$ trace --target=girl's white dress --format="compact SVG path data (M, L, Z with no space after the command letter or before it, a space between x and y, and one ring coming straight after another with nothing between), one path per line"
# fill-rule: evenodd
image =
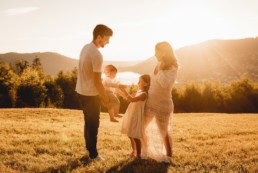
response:
M146 100L143 101L131 102L128 107L123 117L121 131L124 134L128 135L128 136L133 138L142 139L143 137L143 133L144 129L143 124L144 116L144 109ZM135 96L138 96L143 93L147 95L147 93L141 90L138 90Z

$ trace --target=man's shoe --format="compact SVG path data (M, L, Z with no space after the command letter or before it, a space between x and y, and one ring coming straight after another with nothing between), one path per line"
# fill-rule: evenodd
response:
M162 162L166 164L171 165L172 163L172 157L166 156L168 157L164 160Z
M89 162L90 160L91 159L87 156L84 156L79 159L81 163L85 164Z
M91 160L93 161L105 161L105 159L100 155L99 155L95 158Z

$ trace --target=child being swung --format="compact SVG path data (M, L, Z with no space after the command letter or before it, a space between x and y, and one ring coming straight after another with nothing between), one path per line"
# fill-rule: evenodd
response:
M115 93L116 89L121 89L126 87L125 85L121 85L116 79L117 69L115 66L111 65L106 65L104 69L104 72L105 76L102 81L104 87L108 97L109 101L106 105L110 117L110 121L113 122L119 122L114 118L117 117L122 117L118 114L119 112L120 106L120 102L118 98Z
M131 141L132 149L133 150L131 156L140 158L141 156L141 140L143 137L143 124L144 108L146 100L148 96L148 91L150 84L150 76L145 74L145 75L140 76L138 84L138 89L135 96L133 96L129 95L123 88L122 90L124 97L124 98L128 99L131 103L129 104L127 109L123 118L121 130L122 133L127 135Z

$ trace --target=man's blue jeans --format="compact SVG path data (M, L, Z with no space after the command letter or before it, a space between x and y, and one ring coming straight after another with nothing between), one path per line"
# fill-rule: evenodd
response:
M79 97L81 105L84 115L84 136L85 140L86 148L89 152L90 159L91 158L95 158L98 156L97 147L97 140L99 124L100 112L100 100L99 96L87 96L79 95Z

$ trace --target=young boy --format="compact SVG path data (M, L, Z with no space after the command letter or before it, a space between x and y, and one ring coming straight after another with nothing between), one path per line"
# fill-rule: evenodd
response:
M107 107L111 122L117 122L119 121L114 118L116 117L121 117L119 114L120 102L118 98L115 93L115 90L118 88L123 88L127 87L125 85L121 85L115 78L117 73L117 69L115 66L111 65L106 65L104 69L104 72L105 76L102 81L102 82L107 94L107 96L109 100L108 104L106 105Z

